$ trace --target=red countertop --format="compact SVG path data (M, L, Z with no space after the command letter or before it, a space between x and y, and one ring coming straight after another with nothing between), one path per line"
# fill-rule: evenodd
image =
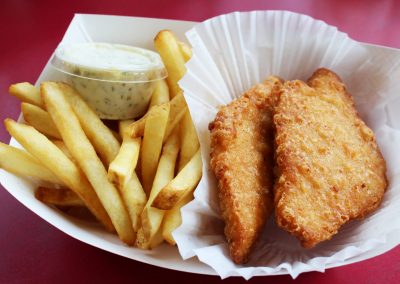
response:
M19 101L8 95L8 87L11 83L23 81L35 82L50 55L61 39L74 13L88 13L151 17L197 21L201 21L217 15L234 11L265 10L287 10L307 14L337 27L359 41L400 48L400 1L391 0L375 1L334 0L280 1L198 0L194 1L118 0L109 1L91 0L56 1L42 0L0 0L0 117L2 121L7 117L16 119L20 111ZM0 283L101 283L105 282L121 283L130 282L134 283L164 281L199 283L215 283L220 281L219 277L205 276L174 271L156 267L108 253L80 242L68 236L41 219L22 205L0 186ZM400 246L375 258L342 267L330 269L323 273L313 272L300 275L295 281L301 283L400 283ZM289 283L294 281L288 276L252 278L252 283ZM0 141L8 143L10 137L3 127L0 127ZM231 278L225 281L231 283L243 282L241 278Z

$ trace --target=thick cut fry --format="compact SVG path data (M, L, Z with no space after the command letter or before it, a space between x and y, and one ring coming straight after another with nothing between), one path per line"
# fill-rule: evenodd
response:
M168 85L166 81L167 80L160 80L156 82L156 87L152 95L151 101L150 102L149 109L154 106L169 102L169 92Z
M128 213L116 188L107 178L107 173L101 161L98 157L94 148L86 136L80 124L78 119L63 93L65 89L60 84L49 82L42 84L42 94L46 107L62 136L64 142L71 154L79 165L96 192L101 202L109 215L114 226L121 240L130 245L134 244L135 236Z
M178 169L181 170L194 155L199 148L199 142L194 124L189 111L188 108L181 122L181 149Z
M186 72L185 61L180 49L178 42L172 32L168 30L163 30L158 33L154 41L155 50L156 49L160 55L165 66L168 72L167 82L168 82L170 93L170 97L172 98L179 93L180 89L178 82L184 75Z
M130 121L120 122L120 132L122 133L123 139L119 152L115 159L111 163L108 170L108 177L109 181L116 185L118 189L125 187L127 183L130 179L133 173L137 163L140 149L141 138L130 138L129 135L124 135L125 128Z
M21 110L23 114L24 118L27 123L35 128L40 132L48 136L55 137L53 138L61 139L61 136L51 118L47 112L41 108L35 105L28 103L23 102L21 105Z
M160 245L164 240L162 235L161 228L156 232L156 233L152 239L152 240L149 246L149 249L152 249Z
M85 206L85 203L80 199L78 195L69 189L65 188L57 188L39 187L35 192L35 196L39 201L50 204L54 205L63 206Z
M60 149L56 146L45 136L32 127L18 123L10 119L5 119L5 125L7 130L28 152L38 159L62 181L65 185L76 193L85 203L89 209L103 224L109 231L114 231L114 228L108 215L92 187L82 172L71 160L66 157Z
M151 112L152 110L151 108L143 117L136 121L132 123L128 126L126 131L127 131L132 138L136 138L141 137L144 135L144 131L147 118Z
M42 99L40 95L40 89L27 82L22 82L24 83L19 83L11 85L9 88L9 93L14 96L16 97L23 102L25 102L36 105L37 106L43 108L44 104Z
M171 182L168 183L159 193L154 200L151 206L159 209L168 210L172 209L181 198L195 188L201 177L202 173L202 164L200 148L193 157Z
M123 137L123 142L121 146L121 149L115 160L111 163L108 174L110 179L110 172L115 174L120 181L118 182L119 186L118 188L125 205L127 209L132 223L132 227L135 232L138 230L140 223L140 215L146 203L146 195L136 174L135 170L138 160L138 156L140 149L140 144L141 138L136 138L132 139L127 131L127 126L134 122L131 120L125 120L119 122L119 128L120 136Z
M41 84L42 92L44 87L45 89L47 84L51 84L56 85L59 90L64 94L74 111L87 137L92 144L96 151L107 166L114 160L120 148L120 143L114 136L112 132L100 119L95 113L72 87L64 83L46 82Z
M149 207L154 199L158 194L161 189L165 186L172 180L174 176L175 166L176 161L179 150L179 134L177 130L175 130L170 137L166 142L162 150L162 154L160 158L153 184L152 189L150 193L149 200L147 207Z
M176 96L169 102L161 105L165 105L169 104L170 108L170 111L168 119L168 123L165 135L164 136L164 142L169 136L182 118L187 108L187 104L181 91L177 96ZM134 122L127 127L127 132L132 138L141 137L144 135L144 130L146 121L150 114L155 111L151 108L142 118Z
M75 162L75 161L65 144L62 140L52 140L53 143L68 157L71 161Z
M44 181L51 182L56 184L63 185L63 182L55 175L49 170L38 160L25 151L0 142L0 167L9 172L15 174L19 176L27 176L39 179Z
M133 119L131 120L122 120L118 122L118 134L123 140L131 138L128 131L128 126L135 122L134 121Z
M158 166L157 171L150 194L149 198L141 215L141 226L137 235L136 245L141 248L146 249L150 248L151 244L156 245L155 239L157 233L160 229L161 223L165 212L166 211L151 207L152 202L162 188L172 180L174 176L175 165L179 150L179 138L178 131L174 131L170 138L165 142Z
M147 200L146 195L138 178L136 174L137 173L133 173L130 179L124 187L120 189L120 193L128 211L132 223L132 227L135 232L137 232L139 228L140 224L140 215L145 205Z
M185 62L189 61L192 56L192 51L191 47L190 47L185 43L181 41L178 41L178 43L180 50Z
M161 232L161 225L162 219L164 215L164 210L160 210L155 208L149 207L150 208L144 207L143 211L140 216L141 225L137 233L136 246L142 249L151 249L159 245L163 242L163 238Z
M182 222L181 209L183 206L190 202L193 198L193 194L186 194L182 199L178 201L176 205L170 210L166 211L164 217L162 225L162 235L165 240L171 245L175 245L176 243L172 235L172 232L180 226Z
M143 187L147 195L149 195L150 191L157 168L158 163L162 147L165 131L167 125L170 108L169 104L163 104L165 105L154 106L146 119L146 123L144 132L143 141L141 148L141 161L142 177Z
M172 132L177 126L182 119L187 109L187 105L183 95L181 91L180 94L179 94L173 98L170 102L170 114L168 120L168 124L165 133L164 138L164 142L165 142Z

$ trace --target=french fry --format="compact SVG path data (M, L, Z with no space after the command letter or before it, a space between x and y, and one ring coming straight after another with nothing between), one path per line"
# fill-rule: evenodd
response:
M146 203L147 197L137 176L136 173L133 173L130 179L124 187L120 189L120 193L128 211L132 223L132 227L135 232L137 232L139 228L140 224L140 215Z
M122 120L118 121L118 134L121 138L122 140L129 139L131 138L128 131L128 126L132 124L135 121L132 119L130 120Z
M151 110L146 120L145 129L140 153L141 157L142 181L144 190L148 196L153 183L153 181L156 172L159 159L162 148L163 141L165 132L167 125L170 109L170 104L164 104L162 105L154 106Z
M48 136L56 138L61 140L61 136L48 113L40 107L33 104L23 102L21 105L21 110L23 114L24 118L27 123L35 128L40 132Z
M80 199L78 195L69 189L65 188L57 188L39 187L35 192L35 196L38 200L48 204L56 205L61 206L85 206L85 203Z
M153 185L151 190L147 207L149 207L154 199L158 194L161 189L165 186L174 178L174 174L176 161L179 151L179 135L178 130L175 130L170 136L166 142L162 150L162 154L159 161L156 175L154 179Z
M192 51L191 47L190 47L185 43L181 41L178 41L179 48L183 57L185 62L189 61L189 60L192 56Z
M170 113L167 126L164 137L164 143L166 140L182 119L187 109L187 105L182 93L181 91L180 94L179 94L173 98L170 102Z
M136 138L141 137L144 135L144 131L147 118L151 112L152 110L151 108L145 115L138 120L132 123L128 126L126 131L127 131L132 138Z
M50 170L64 184L73 191L84 201L86 205L93 214L110 231L114 231L114 228L108 215L92 187L81 170L69 159L65 156L61 150L56 146L45 136L32 127L27 125L20 124L10 119L5 119L5 125L7 130L24 148Z
M169 102L169 93L168 86L165 80L161 80L157 82L157 85L151 99L149 107L149 113L153 106L158 105L164 104ZM144 132L145 124L148 114L147 112L142 118L134 122L129 126L127 131L129 131L132 138L140 137L143 136Z
M125 128L133 121L120 121L120 130L123 141L120 149L118 154L114 160L110 164L108 171L108 180L114 184L118 188L123 188L131 177L134 172L138 159L140 148L141 138L130 138L130 135L124 134Z
M175 178L164 187L162 189L155 198L151 206L160 209L164 210L168 210L172 209L183 196L193 190L199 181L201 177L202 173L202 163L200 149L199 149L189 162L186 165L178 174Z
M14 96L16 97L23 102L29 103L37 106L43 108L44 104L42 99L40 95L40 89L27 82L22 82L24 83L19 83L11 85L9 88L9 93Z
M164 143L165 141L182 118L186 110L187 106L186 102L181 91L180 91L178 95L173 98L169 103L165 103L161 105L170 105L170 111L168 119L168 123L165 136L164 134ZM132 138L141 137L144 135L144 130L147 118L154 111L152 107L142 118L134 122L127 127L127 131Z
M166 81L167 80L159 80L158 82L157 80L156 86L150 101L149 109L154 106L169 102L169 92L168 85Z
M161 228L156 232L156 233L152 239L152 240L148 248L148 249L152 249L160 245L164 240L162 235Z
M131 138L126 130L127 126L133 122L131 120L119 121L119 129L120 135L123 139L120 151L114 161L110 165L108 175L110 181L117 181L119 191L126 207L132 223L132 227L135 232L138 230L140 223L140 215L146 203L146 195L138 178L135 171L135 168L137 164L139 155L141 138Z
M154 44L155 48L160 55L165 66L168 72L167 80L170 92L170 97L172 98L179 93L180 89L178 82L184 75L186 72L185 61L180 48L179 44L174 35L171 31L167 30L161 30L157 35L154 40Z
M135 169L135 171L136 175L141 178L141 157L139 153L138 161Z
M64 154L66 156L72 161L75 162L75 161L65 144L62 140L52 140L53 144L55 144Z
M60 91L64 94L74 111L87 137L92 144L96 151L107 166L114 160L120 149L120 143L114 136L112 132L101 120L97 115L71 86L64 83L52 83L46 82L42 84L42 93L43 91L43 87L47 84L55 84Z
M42 96L46 106L46 108L56 125L63 138L65 144L93 187L102 204L109 215L114 226L121 240L130 245L134 244L135 237L130 218L121 198L117 190L112 183L108 181L106 169L98 157L94 148L86 136L75 112L63 92L65 91L64 85L51 82L46 82L41 85ZM109 134L115 139L108 130ZM72 97L76 97L73 93Z
M199 142L194 124L193 123L189 110L187 109L181 122L181 149L178 170L181 170L194 155L199 148Z
M39 179L45 181L61 185L65 184L60 180L60 179L44 166L41 162L24 150L20 149L14 147L0 142L0 168L2 168L9 172L10 172L19 176L27 176Z
M159 53L164 63L169 74L167 78L168 83L171 92L171 96L179 95L182 91L178 85L178 81L183 77L186 72L185 62L191 57L191 48L184 43L177 40L173 34L173 33L167 30L163 30L158 33L154 41L155 48ZM179 165L178 169L182 169L184 166L191 158L197 150L199 146L197 135L189 112L187 109L186 113L182 113L183 117L181 124L181 149ZM165 136L166 138L175 126L169 123L169 127Z
M136 244L139 248L148 249L157 245L155 241L157 233L160 229L161 223L165 212L166 211L151 207L152 202L162 188L172 180L174 176L175 165L179 150L179 134L176 129L164 145L157 169L150 195L141 215L141 226L137 234Z
M155 208L150 207L148 208L144 207L143 211L140 216L141 224L137 232L136 247L143 249L151 249L161 244L164 241L161 230L161 225L162 219L164 215L164 210L160 210Z
M170 210L166 211L164 217L162 224L162 235L165 240L171 245L175 245L176 243L172 235L172 232L180 226L182 222L181 209L183 206L190 202L193 198L193 194L186 194L182 199L178 201L176 205Z

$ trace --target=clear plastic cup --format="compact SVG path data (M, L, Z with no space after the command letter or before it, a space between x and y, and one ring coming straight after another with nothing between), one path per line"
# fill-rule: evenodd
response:
M79 43L81 44L63 45L58 47L51 61L53 67L64 75L64 80L71 85L80 93L82 97L96 112L101 119L125 119L136 118L143 115L147 110L149 102L157 81L167 77L167 72L159 55L155 52L146 49L124 45L103 43Z

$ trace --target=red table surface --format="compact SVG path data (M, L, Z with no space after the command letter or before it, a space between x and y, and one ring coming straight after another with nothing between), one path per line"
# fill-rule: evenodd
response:
M50 55L61 39L75 12L150 17L197 21L201 21L214 16L234 11L265 10L287 10L307 14L337 27L359 41L400 48L400 1L355 1L351 0L311 1L220 1L204 0L188 1L124 0L102 1L98 0L56 1L2 0L0 4L0 113L1 121L8 117L16 119L20 112L20 105L16 98L8 96L8 87L11 83L23 81L35 82ZM168 270L145 264L108 253L75 240L47 223L22 205L1 187L0 192L0 283L47 283L122 282L166 281L200 283L214 283L220 281L219 277L199 275ZM295 281L302 283L394 283L400 280L400 246L382 255L359 263L328 270L324 273L313 272L300 275ZM251 282L288 283L293 281L288 275L282 276L252 278ZM10 137L3 127L0 127L0 141L8 143ZM229 278L226 282L237 283L244 280L240 278Z

